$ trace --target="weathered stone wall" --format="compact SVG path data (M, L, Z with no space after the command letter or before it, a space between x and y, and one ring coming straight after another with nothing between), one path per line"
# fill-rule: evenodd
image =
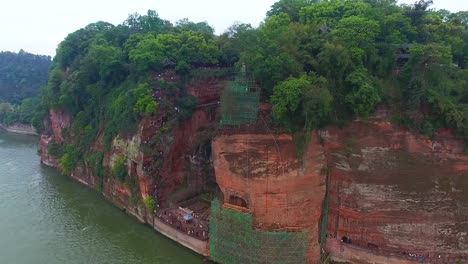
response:
M221 135L212 142L213 159L217 183L224 194L224 203L228 204L233 202L231 197L239 197L245 201L248 209L252 214L255 228L262 230L276 230L307 231L308 243L307 263L318 263L320 256L320 249L318 243L318 227L325 190L325 178L322 173L325 161L321 145L317 141L317 135L313 138L304 159L304 166L300 165L296 157L295 147L290 135L240 134L233 135Z
M62 133L63 129L67 129L70 127L71 123L71 116L67 113L64 111L60 109L50 109L49 113L49 117L46 121L46 133L53 136L54 141L58 144L61 144L64 140L63 134Z
M214 79L213 80L197 81L192 83L188 85L187 90L188 93L196 98L197 98L198 104L202 105L219 101L226 82Z
M374 255L394 256L407 260L420 261L424 259L427 263L454 263L460 260L468 261L468 157L463 156L463 142L456 139L449 131L441 131L431 140L385 122L354 122L343 129L331 128L321 133L325 143L330 176L329 194L328 237L327 249L333 255L354 263L386 263ZM343 239L351 243L350 254L343 254L335 244ZM341 244L346 247L346 243Z
M63 137L62 133L63 129L69 128L71 124L71 119L70 115L62 110L58 109L59 110L50 109L48 117L44 121L45 130L40 134L40 139L38 145L38 152L40 156L41 163L54 167L58 167L58 162L57 158L49 154L48 148L50 144L58 144L63 143Z
M158 196L164 201L181 185L184 183L187 169L191 162L191 156L195 148L201 144L205 138L204 135L212 134L214 128L215 122L206 109L199 109L195 111L190 119L182 122L174 129L167 143L163 163L160 171L161 181L164 185L158 188L159 192ZM198 176L203 177L203 175Z
M48 149L49 145L53 143L53 136L48 135L44 134L40 134L40 139L38 143L38 155L39 153L41 163L42 163L49 166L57 168L58 166L58 162L57 157L50 155Z

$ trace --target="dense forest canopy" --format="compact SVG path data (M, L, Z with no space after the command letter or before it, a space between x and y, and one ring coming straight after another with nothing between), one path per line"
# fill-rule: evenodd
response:
M7 102L13 104L20 104L23 99L30 98L38 95L40 86L45 85L47 81L48 72L52 62L50 56L37 55L31 54L22 50L18 53L10 52L0 52L0 102Z
M41 86L47 84L47 76L52 62L50 56L37 55L31 54L22 50L18 53L10 52L0 52L0 122L7 125L18 122L21 123L30 123L34 112L39 102L37 98Z
M183 19L174 25L158 16L157 12L151 10L145 15L132 14L121 24L116 26L105 22L94 23L71 34L59 45L48 83L41 95L41 103L34 125L39 126L50 107L64 109L75 117L70 133L77 148L68 148L67 160L77 162L100 131L108 145L113 136L132 132L140 116L157 112L161 102L155 102L152 97L155 87L172 92L185 116L193 106L193 101L184 90L184 82L198 67L238 68L244 63L262 88L262 100L273 105L272 116L278 125L295 134L302 134L331 123L342 124L357 117L365 120L380 105L387 105L393 113L392 122L409 126L431 136L436 128L451 127L461 136L468 137L467 105L468 101L468 12L451 13L445 10L432 10L430 0L420 0L413 5L397 5L396 0L281 0L272 6L263 23L257 29L247 24L236 23L220 36L214 35L214 30L206 22L196 23ZM176 86L157 81L151 76L169 70L176 72L181 78L181 84Z

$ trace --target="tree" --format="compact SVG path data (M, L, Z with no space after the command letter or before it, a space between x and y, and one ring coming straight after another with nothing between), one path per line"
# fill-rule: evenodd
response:
M129 58L132 63L136 65L137 70L141 72L146 72L150 70L157 70L163 67L164 54L163 53L163 46L153 35L149 34L141 39L138 43L135 48L129 51Z
M82 67L87 73L88 77L90 78L90 82L95 82L99 80L105 80L110 78L115 69L120 63L122 58L122 54L121 50L116 47L112 46L107 43L103 44L99 44L91 45L88 52L84 58L82 62Z
M22 100L39 95L39 88L47 82L49 68L52 62L50 56L44 56L31 54L21 50L19 53L7 52L0 52L0 102L4 101L14 104L20 104Z
M407 12L408 18L409 16L414 27L420 27L423 22L423 17L428 9L433 3L433 1L431 0L418 0L415 4L411 6L409 10Z
M365 17L357 16L352 16L341 19L339 22L337 28L334 33L338 38L343 43L349 47L359 47L363 48L367 47L372 44L375 40L380 31L380 26L378 22L374 20Z
M127 176L127 171L126 158L124 157L118 157L114 162L112 169L112 174L115 176L117 180L124 183Z
M214 30L207 22L203 22L195 23L190 21L186 18L176 22L176 28L182 31L191 31L197 33L198 33L204 36L206 41L207 41L214 38Z
M303 7L319 2L319 0L280 0L271 6L271 9L267 12L267 16L269 16L269 17L278 15L281 13L286 13L290 17L292 21L299 21L300 16L299 12Z
M154 35L148 34L141 38L141 39L132 50L129 42L126 47L131 49L129 52L130 61L135 64L139 72L146 72L150 70L160 70L166 67L176 67L179 69L185 69L178 72L186 74L191 65L200 66L216 63L217 52L216 43L212 40L206 41L202 34L186 30L175 33Z
M348 17L355 16L359 16L370 17L373 12L371 5L363 1L355 0L347 1L349 0L335 0L331 1L322 1L318 3L311 5L305 7L301 9L300 14L300 18L303 23L314 23L325 24L332 27L335 27L341 19Z
M306 26L295 24L291 24L291 20L288 15L284 13L267 18L263 25L258 29L256 43L241 53L241 61L246 64L253 73L255 78L259 81L262 86L265 97L269 97L275 84L291 76L299 76L303 69L303 60L308 58L307 54L302 52L298 43L302 42L305 35Z
M327 119L330 112L333 98L326 86L327 85L326 78L315 76L306 76L304 75L298 78L291 78L276 85L271 100L273 117L280 123L289 129L293 133L299 131L309 131L322 125Z
M346 101L350 106L354 113L360 117L367 119L369 115L374 109L377 104L381 101L377 91L372 86L368 84L364 84L356 90L352 92L346 97Z
M130 15L127 19L123 24L131 29L131 31L141 33L150 33L150 32L158 34L167 32L171 29L172 25L168 20L162 20L159 16L156 11L152 10L148 10L146 15L140 15L136 13Z
M224 32L217 40L219 51L219 56L218 60L220 64L228 67L232 66L239 61L242 52L247 50L257 45L257 37L256 30L249 24L234 23L226 32Z

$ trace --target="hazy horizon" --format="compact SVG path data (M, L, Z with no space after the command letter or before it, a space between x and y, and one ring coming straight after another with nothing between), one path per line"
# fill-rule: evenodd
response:
M197 1L181 0L164 1L160 0L151 1L139 0L130 1L116 0L102 0L98 1L84 0L77 2L69 2L54 0L33 1L29 0L17 0L13 2L5 3L0 11L0 32L2 39L0 46L0 51L8 51L17 52L22 49L28 53L54 56L56 48L61 41L69 34L91 23L99 21L105 21L116 25L121 23L132 13L146 14L149 9L156 10L160 17L173 23L187 17L190 21L197 22L207 21L215 30L216 34L221 34L235 22L249 23L256 27L265 18L265 14L277 0L257 0L253 1L243 0L201 0ZM447 9L453 12L468 10L468 1L461 3L457 0L434 0L433 8L440 9ZM400 3L411 4L416 0L400 0Z

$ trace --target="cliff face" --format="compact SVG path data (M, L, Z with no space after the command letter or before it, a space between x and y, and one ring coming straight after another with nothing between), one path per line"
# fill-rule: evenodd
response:
M173 230L161 224L155 225L158 221L140 202L147 197L155 197L161 207L181 201L204 189L213 173L223 196L224 207L251 215L254 234L270 239L272 232L284 232L288 234L306 232L304 261L318 264L320 257L319 233L326 234L325 248L334 259L355 263L413 263L423 260L430 263L454 263L459 260L468 261L468 158L463 155L463 142L447 131L440 131L431 140L379 119L368 122L354 122L343 128L331 127L312 136L302 163L297 160L295 147L291 136L284 134L272 135L253 126L244 131L230 130L215 137L217 106L220 84L207 82L196 87L188 87L192 94L199 96L198 106L190 118L172 127L165 125L165 112L142 119L134 136L126 138L118 137L113 140L110 151L104 152L102 178L98 177L94 164L79 164L71 176L84 184L101 190L105 197L143 222L150 223L158 230ZM43 163L57 167L57 159L48 152L50 144L64 144L63 129L70 127L71 117L62 110L51 110L46 121L46 129L41 135L38 149ZM118 157L125 157L129 178L135 185L119 182L110 171ZM187 235L188 246L206 255L205 243ZM99 136L92 148L92 152L103 151L102 140ZM287 254L287 247L280 247L278 254ZM319 226L322 217L327 221ZM172 237L178 237L177 230ZM231 254L241 254L241 250Z
M110 150L104 152L102 133L93 144L89 154L100 152L104 154L102 165L104 171L100 179L96 172L96 165L80 162L71 174L72 178L90 187L99 189L107 198L120 207L139 218L143 222L148 222L151 216L142 205L141 201L153 196L161 206L165 206L168 202L175 202L202 190L209 176L202 169L210 159L208 154L204 152L204 147L209 147L215 124L216 108L220 93L219 89L221 80L220 81L198 82L194 85L189 86L188 90L199 96L198 101L199 105L190 118L172 125L167 119L172 118L166 109L162 109L158 114L142 118L134 135L130 137L117 137L113 139ZM70 127L72 117L62 110L50 110L48 117L45 121L45 128L41 135L38 146L41 162L49 166L58 167L58 159L49 153L49 145L54 144L66 144L63 131ZM128 179L131 184L120 182L113 176L111 170L116 160L121 157L125 157ZM189 190L178 191L183 184L188 184ZM187 170L191 171L193 175L187 180ZM207 103L214 103L214 107L201 105ZM174 77L169 76L169 81ZM140 203L136 204L139 199Z
M216 179L224 195L224 205L232 209L252 213L254 229L267 231L284 230L305 230L308 235L308 246L307 263L318 263L320 255L319 236L320 231L326 238L325 248L335 260L357 263L415 263L423 260L432 263L451 263L468 260L468 157L463 155L463 141L458 139L449 131L440 131L430 139L383 121L376 120L369 122L354 122L344 128L333 127L320 132L321 144L313 136L301 167L295 157L294 145L289 135L246 134L236 133L217 137L213 142L213 155ZM319 229L322 201L325 201L324 218L327 222ZM325 198L325 180L328 185L328 194Z
M318 263L320 258L320 248L318 242L318 224L320 219L322 202L325 194L325 177L323 173L325 162L323 150L315 135L305 156L304 166L301 166L296 157L295 146L290 135L242 134L218 136L213 142L213 158L216 177L217 182L223 192L225 205L247 211L252 214L254 229L268 231L307 232L307 241L302 242L307 248L306 263ZM288 248L300 247L300 245L286 245L276 253L267 251L263 254L288 254ZM260 261L262 256L258 256ZM237 254L241 254L240 250Z
M375 122L366 123L355 122L343 129L332 128L322 132L324 140L329 171L329 201L327 234L328 238L327 247L328 251L339 259L360 263L402 263L402 260L380 259L374 255L391 256L408 260L444 263L454 263L459 260L468 260L468 158L463 155L463 142L457 139L447 131L441 131L431 140L385 122Z
M40 135L40 139L38 145L38 152L42 163L54 167L58 167L58 162L57 157L55 157L49 153L49 146L52 144L59 144L63 143L63 134L62 136L63 129L69 128L71 124L71 116L62 110L58 110L50 109L48 117L44 122L45 129Z

